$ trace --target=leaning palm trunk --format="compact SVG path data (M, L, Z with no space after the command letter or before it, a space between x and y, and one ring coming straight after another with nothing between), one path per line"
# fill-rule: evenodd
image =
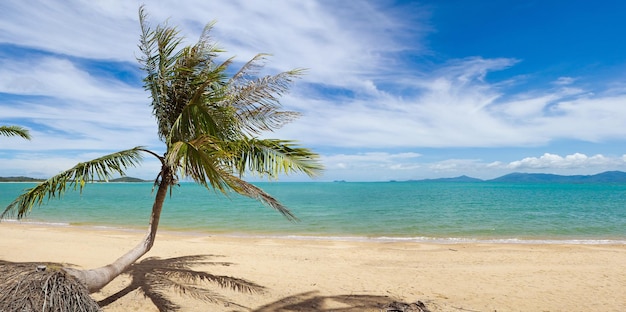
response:
M143 240L139 244L112 263L99 268L86 270L80 270L72 268L63 268L66 272L75 277L85 285L90 293L96 292L105 286L127 269L134 263L151 249L155 241L157 231L162 209L171 181L171 175L166 172L162 172L163 177L159 183L150 219L150 224L148 232Z

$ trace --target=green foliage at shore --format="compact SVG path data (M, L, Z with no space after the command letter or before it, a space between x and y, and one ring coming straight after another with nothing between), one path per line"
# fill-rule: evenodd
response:
M122 178L113 179L108 182L150 182L149 180L145 180L137 178L131 177L120 177Z
M20 176L16 177L0 177L0 182L41 182L46 180L44 179L40 179L28 177ZM151 181L132 177L122 177L120 178L112 179L107 182L149 182ZM97 180L94 182L105 182L107 181L101 180Z
M17 176L19 177L0 177L0 182L40 182L45 180L43 179L39 179L21 176Z

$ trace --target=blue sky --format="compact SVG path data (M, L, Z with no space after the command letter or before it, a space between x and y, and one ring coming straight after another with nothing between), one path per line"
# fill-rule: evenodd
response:
M267 137L294 139L320 153L327 171L316 180L374 181L418 179L466 175L486 179L512 172L542 172L564 174L591 174L609 170L626 170L626 23L621 16L626 10L626 1L604 1L600 4L583 1L297 1L190 0L184 1L151 1L145 6L153 24L168 20L192 43L207 22L217 21L213 33L216 42L241 64L260 52L273 54L266 66L267 74L297 68L309 68L307 73L282 100L285 108L302 112L304 116ZM48 177L85 160L140 145L162 150L138 66L138 1L24 1L0 1L0 124L21 125L31 130L33 141L10 138L0 139L0 176ZM130 170L129 175L150 179L158 172L158 164L147 157L143 166ZM307 180L301 176L291 176L282 180Z

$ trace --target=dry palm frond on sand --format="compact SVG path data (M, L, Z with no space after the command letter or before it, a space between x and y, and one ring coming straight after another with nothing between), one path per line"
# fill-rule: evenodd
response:
M61 269L61 264L21 263L16 263L0 261L0 274L3 278L0 282L0 311L47 312L74 312L83 311L87 312L100 311L100 307L90 296L84 285Z

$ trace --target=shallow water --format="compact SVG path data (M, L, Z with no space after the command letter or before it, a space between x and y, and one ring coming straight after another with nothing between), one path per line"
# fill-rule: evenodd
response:
M192 183L181 183L166 200L161 223L161 229L234 235L285 236L306 239L318 237L346 239L405 240L449 242L511 242L626 243L626 184L556 184L404 182L336 183L269 183L255 183L280 200L298 216L301 222L291 223L278 213L255 201L232 194L228 197ZM69 192L61 199L53 199L43 206L35 207L26 221L58 224L134 228L146 228L153 198L152 183L97 183L87 185L82 195L77 192ZM26 188L35 185L27 183L0 183L0 207L5 207Z

